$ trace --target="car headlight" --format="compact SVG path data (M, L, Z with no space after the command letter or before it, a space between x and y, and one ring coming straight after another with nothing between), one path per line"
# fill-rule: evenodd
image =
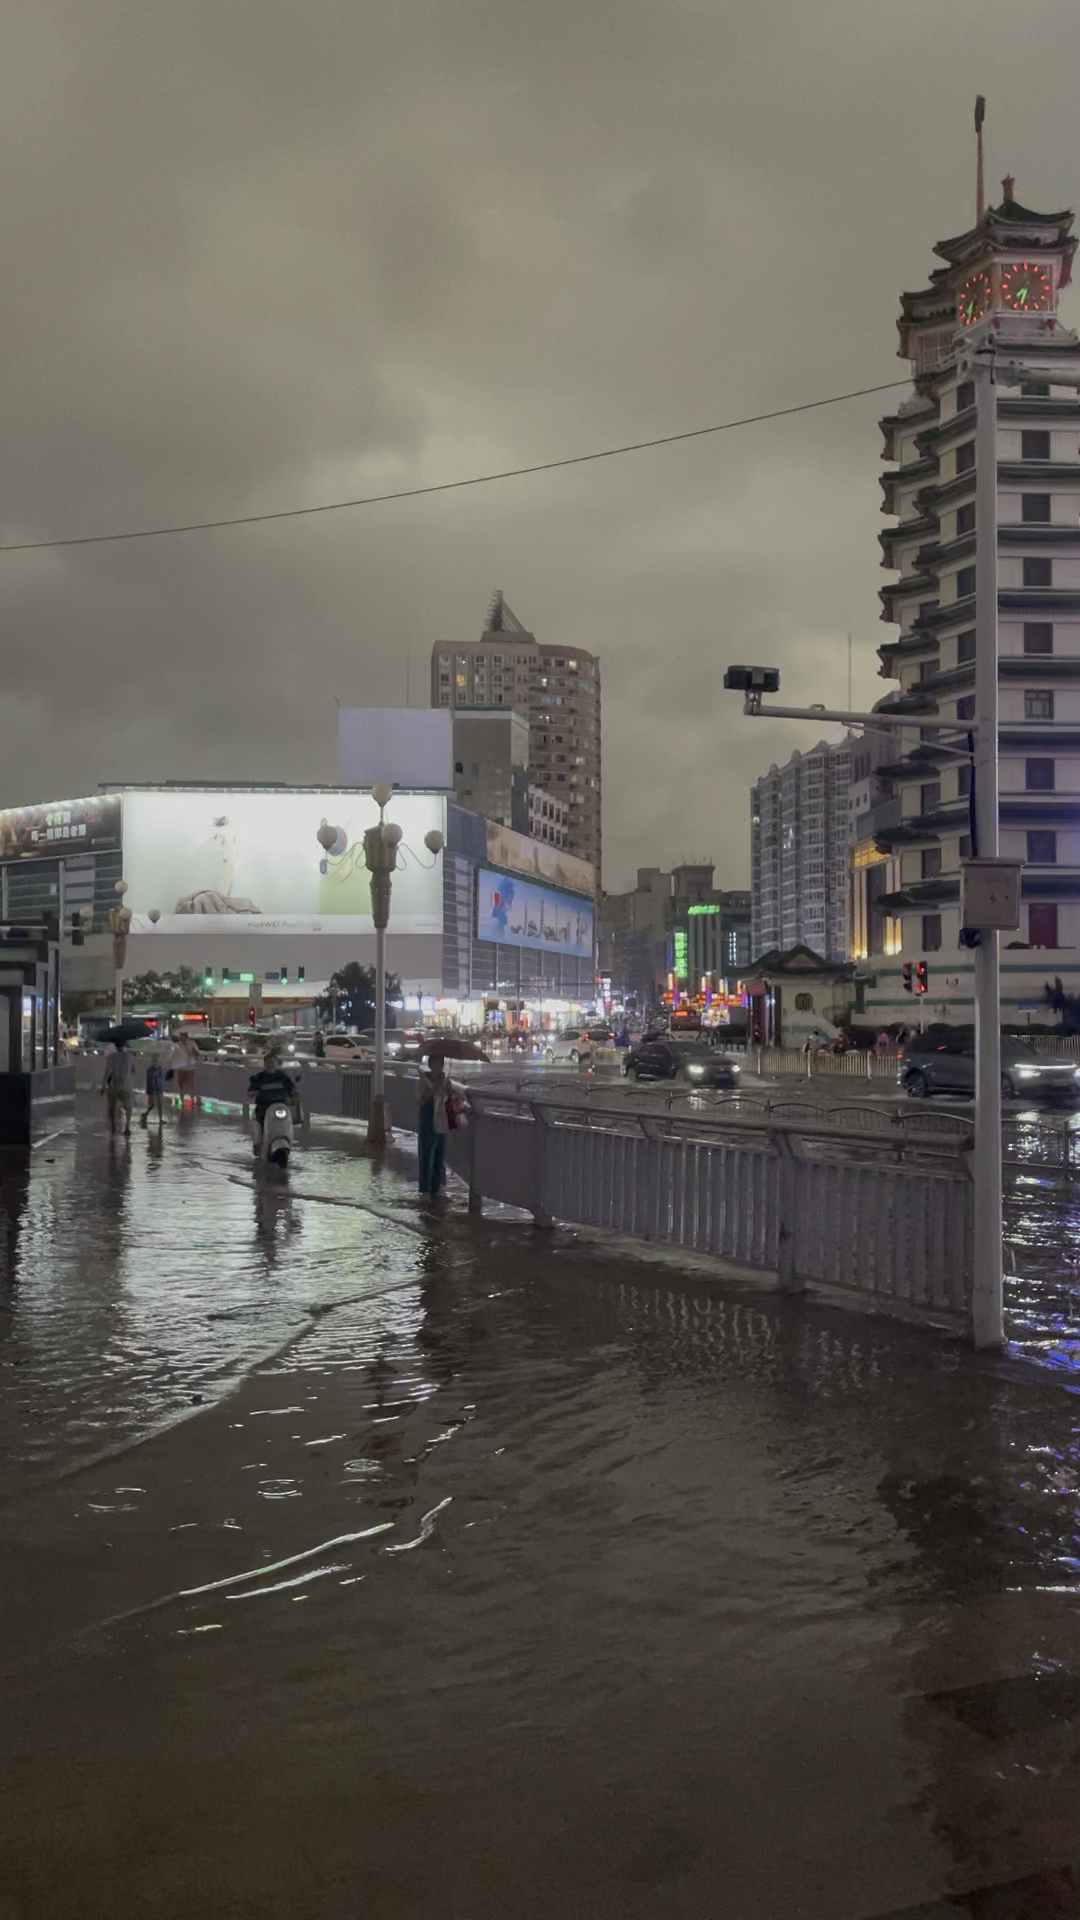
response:
M700 1079L704 1077L705 1069L701 1064L694 1064L689 1066L687 1070L688 1076L694 1079Z
M1031 1066L1022 1066L1015 1069L1018 1078L1028 1078L1037 1077L1040 1071L1039 1067Z

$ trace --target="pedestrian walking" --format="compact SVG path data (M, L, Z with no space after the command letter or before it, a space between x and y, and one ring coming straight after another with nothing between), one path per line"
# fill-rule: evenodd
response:
M192 1034L184 1029L177 1040L177 1052L175 1062L176 1082L181 1108L190 1099L195 1102L195 1075L200 1056L199 1050Z
M113 1052L106 1056L102 1087L107 1099L109 1132L116 1133L119 1113L123 1112L125 1122L123 1130L126 1137L131 1133L132 1098L136 1075L136 1062L122 1036L115 1041Z
M148 1128L151 1111L156 1114L157 1123L160 1128L164 1123L164 1112L163 1099L165 1083L165 1067L161 1047L155 1044L146 1068L145 1083L146 1106L139 1123L143 1129Z
M316 1058L321 1059L325 1057L326 1048L325 1037L321 1029L315 1031L313 1042L313 1048Z
M418 1124L418 1187L421 1196L434 1197L444 1186L446 1145L450 1126L448 1103L452 1091L442 1054L432 1054L427 1069L420 1074L418 1086L419 1105Z

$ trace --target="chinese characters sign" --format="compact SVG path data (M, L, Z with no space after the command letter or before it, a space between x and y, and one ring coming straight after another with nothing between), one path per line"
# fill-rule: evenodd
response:
M121 807L119 795L103 794L88 798L47 803L40 805L0 810L0 860L44 857L74 851L118 850L121 844Z

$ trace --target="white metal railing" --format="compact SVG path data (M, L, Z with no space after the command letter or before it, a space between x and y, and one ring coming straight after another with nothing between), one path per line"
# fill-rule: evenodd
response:
M852 1049L842 1054L832 1053L824 1049L808 1052L804 1049L782 1049L749 1047L746 1052L747 1066L756 1073L768 1075L794 1075L807 1078L826 1077L856 1078L870 1080L897 1080L899 1052L895 1050L879 1053L868 1050Z
M846 1109L817 1124L807 1115L748 1114L741 1103L705 1114L662 1109L644 1112L598 1098L583 1105L528 1093L470 1088L471 1125L450 1135L447 1159L468 1185L473 1207L488 1199L529 1212L542 1225L558 1219L712 1256L773 1276L789 1291L820 1285L905 1309L920 1318L966 1325L969 1317L973 1227L969 1123L946 1115L946 1127L887 1122L870 1130L849 1122ZM392 1123L407 1130L416 1126L416 1082L403 1073L386 1081Z

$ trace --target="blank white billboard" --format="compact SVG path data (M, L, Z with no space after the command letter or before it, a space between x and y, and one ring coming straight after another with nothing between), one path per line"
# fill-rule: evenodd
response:
M337 779L345 786L369 787L384 780L405 789L453 789L453 740L452 717L448 710L408 708L400 709L339 708L338 713L338 750Z

